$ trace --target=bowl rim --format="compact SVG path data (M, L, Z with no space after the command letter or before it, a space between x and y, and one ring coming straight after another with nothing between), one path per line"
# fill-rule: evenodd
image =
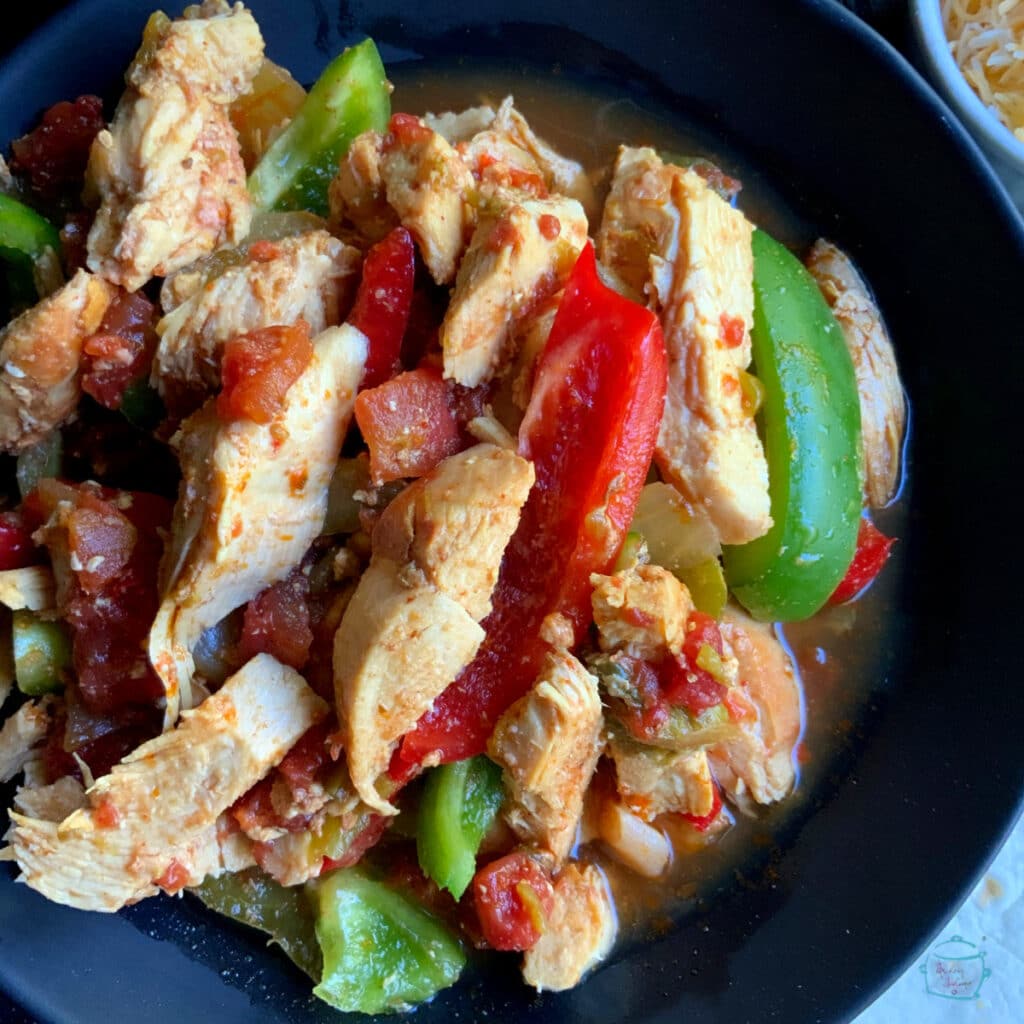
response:
M1024 143L997 117L972 88L951 54L942 16L940 0L912 0L911 5L913 25L918 41L933 74L939 81L951 104L970 130L982 138L984 144L997 150L1000 156L1024 173Z
M965 126L949 114L941 99L914 70L903 55L882 37L874 33L835 0L799 0L798 6L817 16L824 16L845 26L858 46L884 61L892 70L898 67L906 85L921 105L934 113L937 120L943 121L946 134L964 151L966 165L983 195L1001 211L1006 237L1011 240L1017 253L1024 258L1024 222ZM850 1018L865 1008L922 955L939 935L950 915L968 896L987 865L996 855L1024 808L1024 788L1015 786L1012 810L1005 814L985 857L974 862L972 874L964 876L943 904L930 915L932 927L919 934L916 948L907 948L904 955L892 961L887 972L873 975L871 984L847 994L846 1008L854 1010ZM47 27L52 27L59 19L54 17L13 49L0 67L0 76L17 78L19 74L38 73ZM109 0L67 0L66 12L102 8ZM10 990L0 962L0 989ZM5 880L0 872L0 885Z

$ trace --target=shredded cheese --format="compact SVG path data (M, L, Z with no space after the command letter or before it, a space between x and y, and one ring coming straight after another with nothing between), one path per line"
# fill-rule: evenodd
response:
M952 55L971 87L996 117L1024 143L1024 0L942 0L942 12L945 31Z

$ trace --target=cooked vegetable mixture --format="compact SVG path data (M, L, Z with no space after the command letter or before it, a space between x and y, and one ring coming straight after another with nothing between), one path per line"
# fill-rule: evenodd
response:
M110 121L96 96L57 104L0 164L0 274L6 326L0 331L0 445L9 470L0 513L0 702L0 781L19 779L3 852L26 885L72 908L110 912L155 894L186 892L272 937L334 1008L371 1013L411 1007L457 981L471 946L521 954L524 981L539 990L570 989L612 949L618 926L606 868L660 880L672 863L793 790L802 709L798 676L774 626L859 597L883 567L891 545L869 518L898 491L906 406L891 346L871 293L846 255L823 239L801 260L749 220L737 199L741 184L713 164L627 143L587 171L537 136L512 100L418 117L403 112L370 39L336 57L308 93L269 58L252 12L209 0L176 19L152 15Z

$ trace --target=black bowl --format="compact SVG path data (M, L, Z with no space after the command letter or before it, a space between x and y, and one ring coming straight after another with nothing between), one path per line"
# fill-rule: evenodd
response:
M1024 789L1024 703L1016 693L1024 668L1015 635L1022 570L1012 461L1024 364L1017 306L1024 273L1024 228L970 141L917 76L889 47L833 3L699 0L678 4L596 2L403 0L253 0L273 57L309 81L342 45L371 33L391 60L466 54L520 60L627 89L639 102L668 104L758 167L809 221L847 246L869 276L891 327L913 405L909 515L891 630L879 637L874 687L858 735L791 819L780 850L716 891L666 937L631 950L567 995L535 997L519 986L511 963L490 968L416 1013L420 1022L493 1020L585 1022L654 1021L830 1021L849 1019L894 978L962 900L1014 822ZM337 1019L309 996L307 983L253 934L205 915L189 901L154 900L115 917L81 914L51 904L0 876L0 984L38 1018L67 1022L300 1021ZM114 87L154 0L84 0L71 6L7 58L0 70L0 140L24 131L43 107L62 98Z

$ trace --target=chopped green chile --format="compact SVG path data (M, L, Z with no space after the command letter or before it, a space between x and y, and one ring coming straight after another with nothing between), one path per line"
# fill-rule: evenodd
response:
M676 571L675 575L686 585L697 609L711 616L717 620L721 619L728 597L728 591L724 571L718 558L711 558L694 566Z
M456 982L466 962L460 943L441 923L422 908L358 868L338 869L313 885L317 908L316 934L323 957L323 972L314 994L332 1006L345 1012L377 1013L408 1008L433 996Z
M120 411L133 426L143 430L152 430L163 420L166 411L162 399L146 378L139 378L128 385L121 397Z
M697 666L707 673L717 682L723 685L729 685L729 679L720 655L710 644L701 644L696 660Z
M481 841L497 816L505 797L501 769L486 757L481 755L435 768L428 773L419 807L417 829L417 852L421 869L442 888L448 890L456 899L460 899L476 872L476 857Z
M63 624L43 620L34 612L27 610L14 611L12 618L12 634L15 676L18 688L27 696L37 696L62 690L64 685L64 674L70 669L72 661L71 641Z
M63 448L62 436L58 430L54 430L49 435L30 447L23 450L18 455L16 465L16 475L19 491L23 500L36 489L40 480L47 478L55 478L61 475Z
M862 503L860 406L852 362L840 329L813 278L792 253L758 229L753 236L755 306L752 339L753 362L765 392L761 418L768 469L773 527L763 538L724 550L725 575L731 591L756 619L764 621L797 621L810 617L823 606L843 578L855 552Z
M339 461L329 486L327 508L323 534L353 533L360 528L360 512L365 506L356 499L357 492L366 492L370 487L369 463L365 454L354 458L343 458Z
M208 878L192 891L207 906L239 922L266 931L297 966L316 981L321 977L323 962L316 936L314 909L306 889L300 886L284 887L255 867L236 874L223 874L215 878Z
M648 555L646 543L642 534L638 531L631 530L626 536L613 568L615 572L619 572L631 569L647 561Z
M367 130L385 131L390 115L390 88L380 57L372 40L367 40L347 49L330 63L313 86L294 118L263 155L249 177L248 186L257 210L304 210L322 216L328 215L327 188L337 170L339 160L355 137Z
M724 704L718 704L695 716L680 706L669 709L667 722L658 732L642 741L629 734L627 740L640 746L653 748L671 752L686 752L717 745L735 738L740 730L732 720ZM622 736L627 736L624 728L615 726Z

